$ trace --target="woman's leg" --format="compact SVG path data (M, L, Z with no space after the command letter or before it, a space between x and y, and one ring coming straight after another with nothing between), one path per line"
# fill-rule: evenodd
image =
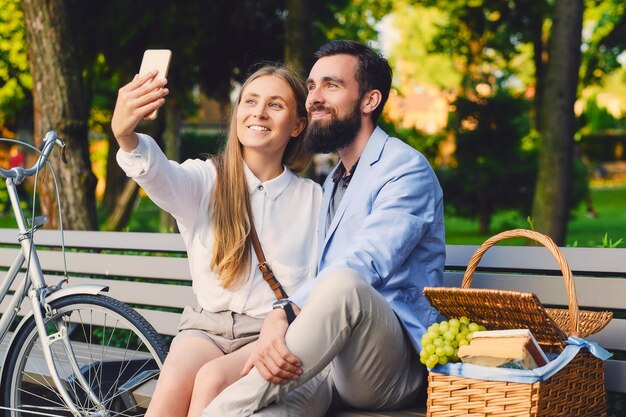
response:
M164 364L145 417L182 417L187 416L189 406L194 386L194 381L199 370L206 364L223 355L222 351L210 341L199 337L188 336L179 339L173 344Z
M240 374L246 361L250 355L257 342L252 342L233 352L215 359L207 363L197 372L195 382L193 388L193 392L189 409L188 417L200 417L203 411L213 399L227 387L241 378Z

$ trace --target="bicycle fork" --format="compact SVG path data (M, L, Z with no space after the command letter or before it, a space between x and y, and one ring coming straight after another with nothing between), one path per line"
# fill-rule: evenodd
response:
M62 399L72 414L77 417L86 417L77 409L74 399L72 399L59 375L52 352L52 345L55 343L62 343L72 370L81 387L95 406L95 412L90 416L99 417L108 417L109 414L104 405L92 390L90 385L82 373L71 345L69 341L66 319L62 318L56 322L57 331L52 334L48 334L44 321L43 310L48 315L53 313L49 304L45 303L44 292L36 290L30 290L28 296L33 307L33 313L42 347L43 354L52 379L60 394Z

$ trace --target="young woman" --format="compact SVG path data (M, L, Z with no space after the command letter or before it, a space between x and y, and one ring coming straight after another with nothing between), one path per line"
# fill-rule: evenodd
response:
M197 307L184 309L179 328L163 368L148 410L147 416L199 416L208 403L227 386L237 380L261 330L263 319L271 310L276 297L257 267L258 262L249 242L250 225L253 221L266 259L286 292L291 295L300 284L314 276L316 265L316 226L321 197L321 188L312 181L295 175L310 163L310 155L303 150L301 135L307 124L305 101L307 93L299 77L281 65L268 65L254 72L244 83L234 107L225 148L221 154L208 160L188 160L181 164L168 160L151 137L133 131L141 119L163 105L167 91L165 79L156 79L154 72L138 77L120 89L112 121L112 129L120 147L117 156L118 162L128 176L135 179L155 203L175 217L187 249Z

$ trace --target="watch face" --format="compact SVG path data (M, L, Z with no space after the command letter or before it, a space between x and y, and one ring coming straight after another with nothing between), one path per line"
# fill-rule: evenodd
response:
M274 308L284 308L290 302L287 300L278 300L274 302L273 307Z

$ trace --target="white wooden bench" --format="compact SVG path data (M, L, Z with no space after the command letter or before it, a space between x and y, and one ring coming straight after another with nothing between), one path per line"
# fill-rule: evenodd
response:
M109 286L109 295L132 305L163 335L173 336L176 332L180 312L185 305L194 303L189 272L182 240L178 234L65 231L65 245L70 251L66 253L70 284L97 283ZM626 351L626 300L626 249L562 248L575 277L579 305L585 309L615 310L616 316L606 328L590 338L611 351ZM567 302L563 281L556 262L544 247L498 246L492 248L484 255L473 281L472 287L506 289L536 293L544 304L552 306L565 306ZM35 234L42 266L51 283L56 283L63 268L63 260L59 251L61 232L42 230ZM459 286L466 266L477 246L448 245L445 280L445 286ZM608 391L626 394L626 360L612 359L606 362L606 385ZM16 231L12 229L0 229L0 269L6 270L17 254ZM333 413L332 417L380 416L397 417L424 416L424 410L415 409L391 412L340 411ZM0 346L0 359L4 359L4 352ZM2 303L0 313L6 307Z

